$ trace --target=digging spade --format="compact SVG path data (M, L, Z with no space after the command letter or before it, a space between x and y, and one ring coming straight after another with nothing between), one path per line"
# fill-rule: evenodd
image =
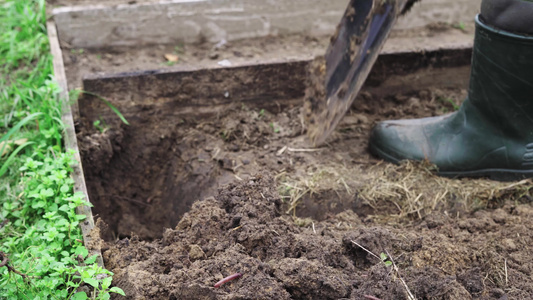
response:
M309 138L314 145L322 144L345 114L356 97L376 60L382 47L398 17L408 11L417 0L351 0L332 38L325 56L325 69L323 61L315 61L311 68L311 86L307 89L305 109L305 118Z

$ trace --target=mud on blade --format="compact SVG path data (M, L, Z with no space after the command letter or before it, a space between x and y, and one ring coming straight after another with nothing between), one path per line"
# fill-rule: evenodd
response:
M413 5L416 0L351 0L349 4L326 53L325 60L317 59L310 66L310 85L306 92L304 118L306 122L308 135L315 146L323 143L352 104L368 75L382 47L398 17Z

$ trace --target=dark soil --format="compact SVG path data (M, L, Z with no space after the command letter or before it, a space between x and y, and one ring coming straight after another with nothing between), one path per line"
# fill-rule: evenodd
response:
M92 126L92 120L81 120L79 137L85 172L94 212L107 224L102 230L106 243L103 250L106 267L115 273L115 284L124 289L130 299L370 299L407 299L407 288L419 299L530 299L533 295L533 287L529 282L533 266L529 261L533 210L527 196L512 199L487 197L474 200L486 203L481 210L457 209L460 195L451 192L437 208L399 218L403 207L384 199L381 206L373 205L362 197L365 184L378 185L372 174L390 166L370 156L365 148L368 134L374 123L382 119L431 116L451 111L465 96L465 90L457 87L440 89L428 86L422 78L448 83L467 74L468 68L451 68L447 70L426 70L401 78L416 84L413 90L400 92L396 79L389 78L384 85L366 87L324 148L308 149L300 113L301 100L266 110L238 103L210 116L181 115L178 119L165 107L143 105L131 111L122 110L132 125L119 125L115 117L103 116L103 133ZM379 256L388 252L398 267L398 273L354 243ZM243 276L218 288L213 286L218 280L240 271ZM455 180L466 189L491 182ZM403 178L409 174L400 167L390 176ZM298 198L293 192L306 187L311 189ZM426 177L414 183L420 186L433 177ZM415 201L421 201L430 196L428 192Z
M386 299L407 299L407 290L401 282L401 277L417 299L529 299L533 294L530 278L533 266L528 255L531 249L533 224L529 221L533 216L532 206L508 204L500 209L481 211L465 217L455 219L438 211L411 225L401 226L377 224L367 219L362 219L350 209L320 222L299 223L282 212L283 203L276 190L274 180L267 176L257 176L221 189L216 196L196 202L175 228L166 230L162 239L152 242L140 241L137 237L127 238L112 244L104 253L106 266L115 273L115 284L124 288L130 299L368 299L365 295ZM355 243L376 254L389 253L399 269L399 274L394 272ZM243 276L217 289L212 286L221 278L240 271Z
M77 130L86 181L103 240L102 250L106 267L115 273L114 284L124 289L130 299L407 299L409 291L418 299L533 299L531 254L533 218L529 181L503 185L482 179L441 181L426 169L390 165L374 158L367 151L368 134L375 123L385 119L426 117L451 112L465 98L469 67L442 68L431 66L413 73L405 71L393 76L370 77L355 103L323 147L315 149L306 140L301 111L303 97L268 98L218 106L208 112L199 104L223 97L209 93L221 90L208 83L222 86L223 79L208 73L181 84L181 94L166 93L177 81L160 86L131 91L110 79L109 86L116 84L116 91L104 96L116 105L132 125L122 125L110 110L87 112L80 108ZM71 88L79 86L84 72L145 70L165 64L164 54L175 51L175 45L163 45L152 48L91 50L68 49L64 53ZM210 67L225 58L237 63L263 58L271 45L263 39L260 45L247 42L229 44L220 49L207 45L184 46L178 65L167 68ZM447 23L432 23L413 31L403 28L392 35L405 42L388 44L386 51L402 49L409 40L422 44L429 40L455 40L457 33L470 40L471 28L467 23L466 32ZM293 37L294 44L285 53L309 44L313 45L310 57L325 46L322 40ZM244 275L215 289L215 282L238 271ZM395 266L388 266L370 253L394 260ZM231 87L248 86L252 80L239 79ZM280 46L287 39L274 37L272 49ZM448 1L441 3L453 11L461 10ZM438 10L424 16L433 19ZM55 4L78 3L65 0ZM459 191L447 189L451 184Z
M115 284L124 289L130 299L366 299L365 295L386 299L407 299L407 291L397 274L351 241L378 255L389 252L398 267L400 276L417 299L529 299L533 294L533 288L528 282L533 266L529 261L533 210L530 204L505 203L496 208L457 214L447 209L438 209L419 218L387 221L379 217L397 213L390 202L387 209L376 211L355 194L325 185L321 192L314 195L306 194L296 208L296 217L287 213L290 200L280 184L283 174L301 175L331 164L335 166L352 165L350 176L360 179L382 164L366 153L366 141L369 130L375 121L388 118L429 116L453 110L452 104L438 99L449 98L459 102L464 96L464 90L454 89L439 90L431 89L412 94L376 99L368 92L364 93L330 140L328 147L316 152L298 152L307 149L301 125L299 107L287 108L275 113L239 106L234 107L210 119L183 119L170 126L156 126L141 119L129 118L133 128L122 125L120 130L110 128L104 133L96 132L81 138L87 177L95 212L109 225L106 235L109 241L103 250L106 267L115 273ZM243 276L217 289L212 286L219 280L239 271Z
M446 90L423 90L415 94L399 94L381 99L368 92L362 93L353 109L344 119L339 128L328 141L329 146L317 150L311 149L306 139L300 111L301 99L291 107L286 105L268 110L237 104L208 117L201 117L193 115L176 115L172 112L181 108L141 106L130 111L123 111L131 125L118 124L115 116L99 117L99 130L93 126L93 121L84 119L82 131L79 136L85 175L94 213L102 217L109 226L111 235L106 238L129 236L133 233L143 239L160 238L164 228L173 228L196 200L215 195L218 188L233 181L245 181L261 172L285 178L289 185L291 181L314 181L321 192L331 192L334 197L317 206L313 204L317 199L310 199L307 194L302 200L310 202L296 211L302 216L323 219L329 211L336 213L356 205L352 193L335 192L336 184L320 182L321 178L308 178L310 173L315 173L339 167L347 170L348 175L336 175L356 190L361 183L364 175L378 162L367 153L366 145L369 132L375 122L386 118L423 117L454 110L453 105L442 99L459 102L465 97L465 90L450 88Z

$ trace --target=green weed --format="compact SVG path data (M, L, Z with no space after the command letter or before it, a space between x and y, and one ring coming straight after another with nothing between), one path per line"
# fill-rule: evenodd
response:
M95 264L96 256L89 257L87 250L83 245L79 224L86 216L76 214L76 206L89 205L82 194L74 193L71 165L75 163L73 153L66 152L63 145L60 101L57 96L60 90L52 75L53 69L46 31L45 0L5 0L0 3L0 251L9 259L8 264L0 268L0 299L85 299L89 297L96 299L108 299L111 293L125 294L118 287L111 287L112 273ZM83 285L86 292L77 291Z
M460 23L456 23L452 24L452 27L456 29L458 29L464 32L466 32L466 25L462 22L458 22Z
M388 255L382 252L381 254L380 252L380 258L382 262L383 262L385 266L389 267L392 266L392 261L390 261Z
M97 120L93 122L93 126L101 133L105 133L108 129L109 128L107 124L106 124L104 120Z
M456 104L454 100L450 98L440 97L439 96L438 101L439 101L443 104L447 106L450 106L453 111L457 111L460 107L460 105ZM447 112L448 107L444 107L444 112Z
M274 133L278 133L280 132L280 128L277 126L272 122L270 123L269 124L269 125L273 131Z
M79 93L83 93L95 97L105 103L119 118L124 124L129 125L131 125L129 123L120 111L112 104L105 98L97 94L90 92L82 90L78 90L78 96L79 94Z
M174 53L177 54L184 54L185 52L184 45L182 44L180 44L174 47Z

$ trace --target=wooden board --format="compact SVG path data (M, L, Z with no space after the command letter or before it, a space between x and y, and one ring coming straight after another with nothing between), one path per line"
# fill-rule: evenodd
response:
M314 35L329 33L333 31L346 6L346 0L272 0L268 1L246 0L174 0L151 4L118 5L111 7L100 5L58 8L53 10L54 17L58 27L61 40L75 47L86 47L127 46L149 44L171 44L200 42L206 40L212 42L241 39L271 35L296 33Z
M168 0L157 3L123 4L113 5L98 4L55 8L53 13L61 41L75 48L97 48L115 46L135 46L140 45L192 43L206 41L215 43L223 40L227 41L273 35L300 34L310 36L331 35L336 27L347 5L347 0L189 0ZM409 15L400 19L394 29L403 30L437 24L456 24L460 27L462 23L473 24L475 15L478 13L480 0L424 0L413 8Z
M62 121L65 127L64 135L66 151L74 151L75 164L71 166L73 170L72 176L74 180L74 192L82 192L85 196L86 200L90 202L85 182L77 141L71 107L69 103L68 91L62 55L56 29L54 22L50 21L47 24L48 36L53 57L54 76L61 90L59 96L62 106ZM103 267L104 265L99 244L99 240L94 240L91 233L95 226L93 215L90 206L80 206L75 209L77 214L86 216L86 218L80 223L84 244L89 251L90 255L98 255L97 260L98 265Z
M280 61L276 63L260 64L251 64L226 68L219 67L215 68L174 71L162 70L115 74L93 75L83 79L83 89L107 99L127 117L139 118L139 113L145 109L158 107L158 111L174 116L211 114L221 110L222 106L244 103L248 106L262 108L276 108L295 104L299 105L304 95L306 86L306 72L310 59L297 61ZM416 89L438 85L455 87L467 85L472 48L463 48L440 50L425 52L412 52L385 54L380 55L363 89L379 96L385 93L381 91L383 84L388 87L387 93L393 89L397 92L405 92L414 86L405 82L417 80ZM87 122L87 127L100 117L118 120L113 111L102 101L90 94L85 94L79 101L81 119ZM451 78L438 78L440 68L458 68L458 72ZM427 72L422 77L418 71Z

